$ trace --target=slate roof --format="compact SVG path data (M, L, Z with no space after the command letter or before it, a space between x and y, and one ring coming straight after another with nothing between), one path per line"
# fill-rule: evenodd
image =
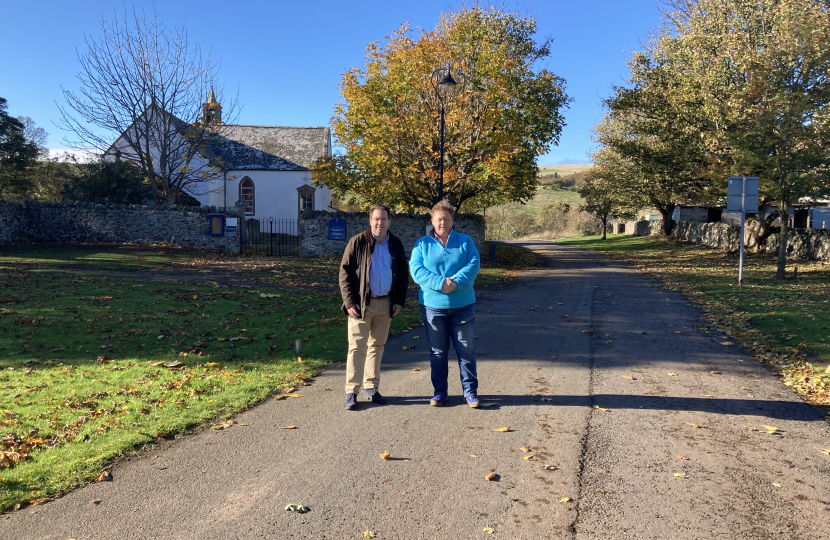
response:
M210 154L221 157L225 170L254 170L299 171L309 170L315 160L330 153L330 130L326 127L299 127L236 125L224 125L221 129L222 136L210 145Z

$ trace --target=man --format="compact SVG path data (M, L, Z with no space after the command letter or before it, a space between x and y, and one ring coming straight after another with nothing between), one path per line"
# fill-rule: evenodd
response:
M399 313L405 303L409 277L408 264L403 244L388 230L391 223L391 213L386 205L373 205L369 212L370 229L351 238L347 245L342 258L339 279L344 311L348 316L348 332L349 346L347 360L346 400L344 406L346 410L354 410L357 406L357 394L359 387L363 387L365 397L375 404L386 404L385 400L378 391L380 365L392 318Z

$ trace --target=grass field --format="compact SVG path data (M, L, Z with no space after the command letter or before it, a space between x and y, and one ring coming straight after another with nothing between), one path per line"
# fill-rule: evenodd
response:
M2 249L0 265L0 511L44 501L96 478L114 461L160 439L168 439L205 424L225 430L222 420L275 394L286 399L302 399L302 388L320 368L346 360L345 320L337 287L338 258L304 259L228 259L199 251L129 246L64 246L30 245ZM485 287L505 282L519 268L535 265L535 258L512 246L500 246L497 264L484 263L477 286ZM243 265L248 285L237 286L209 280L226 264ZM393 320L392 335L421 324L416 299L410 299L404 312ZM203 279L195 284L190 278L202 275ZM175 273L190 269L189 277Z
M562 177L577 173L588 169L593 165L589 164L582 164L578 165L562 165L542 166L538 167L540 177L545 177L552 176L557 172L561 178Z
M817 404L830 405L830 378L827 373L830 364L830 267L825 263L798 261L798 280L778 281L774 279L775 261L767 255L746 254L743 287L737 284L738 256L703 246L687 244L667 239L610 234L604 242L599 236L557 240L562 244L602 251L614 258L632 263L645 273L661 279L667 287L683 292L690 300L701 305L711 321L751 352L759 360L775 367L784 375L787 384Z

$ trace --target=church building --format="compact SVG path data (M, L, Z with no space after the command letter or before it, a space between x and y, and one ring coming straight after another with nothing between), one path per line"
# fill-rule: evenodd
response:
M183 186L184 191L201 205L231 207L241 200L246 220L266 222L270 220L298 220L303 210L331 210L331 189L311 185L311 166L319 158L331 155L331 135L329 127L298 127L222 124L222 107L211 90L207 102L202 105L202 115L206 121L222 125L216 135L188 166L197 170L208 170L211 174L205 174L206 180ZM131 153L126 131L110 148L106 154L108 158L122 157L129 160ZM188 124L176 118L174 124L186 130Z

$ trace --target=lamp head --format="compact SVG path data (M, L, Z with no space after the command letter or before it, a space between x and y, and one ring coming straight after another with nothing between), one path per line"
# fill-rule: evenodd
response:
M453 78L449 70L446 75L439 81L438 85L441 92L445 95L451 94L454 90L457 84Z

